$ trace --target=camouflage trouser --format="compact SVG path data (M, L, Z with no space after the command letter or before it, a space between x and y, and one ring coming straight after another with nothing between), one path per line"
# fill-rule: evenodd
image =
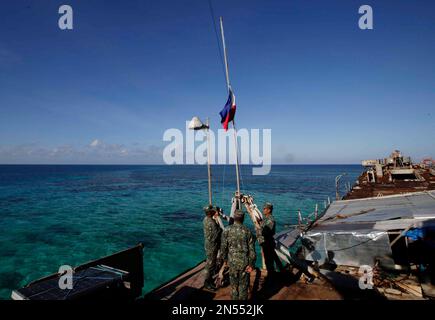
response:
M275 251L275 245L273 241L265 241L262 245L263 252L267 271L268 271L268 274L272 274L275 270L275 264L281 272L283 268L282 264L280 260Z
M232 300L247 300L248 298L248 291L250 279L250 274L246 272L245 273L245 269L241 270L231 270L230 268L229 274L230 278L231 292L231 296Z
M217 259L218 251L217 249L215 250L206 250L206 263L204 271L205 277L205 284L212 284L213 282L213 276L216 274L217 270Z

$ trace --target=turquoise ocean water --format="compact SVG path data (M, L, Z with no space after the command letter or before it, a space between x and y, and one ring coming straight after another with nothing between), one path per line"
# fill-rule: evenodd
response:
M203 213L202 209L208 202L206 166L72 166L28 165L12 166L0 165L0 299L8 299L12 290L40 277L57 271L60 266L66 264L74 266L127 248L141 241L145 244L144 255L145 293L204 259L202 225ZM278 231L297 221L297 210L301 209L304 215L311 213L318 202L323 209L323 202L329 196L332 200L335 195L334 177L346 171L343 182L354 182L363 167L356 165L275 165L268 176L252 176L252 166L241 166L242 190L253 195L256 202L260 207L266 200L274 203ZM214 203L229 212L231 195L235 188L235 166L212 166Z

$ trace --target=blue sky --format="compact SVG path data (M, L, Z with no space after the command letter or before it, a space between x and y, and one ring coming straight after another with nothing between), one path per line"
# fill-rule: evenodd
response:
M184 128L184 122L194 115L211 118L213 129L220 127L219 112L226 100L225 81L207 0L167 1L9 1L0 2L0 163L161 163L162 135L167 128ZM237 97L237 123L239 128L272 128L272 158L275 163L358 163L361 159L385 157L395 148L417 159L435 154L435 3L431 1L341 1L213 0L215 16L224 15L232 84ZM63 31L58 28L58 7L68 3L74 8L74 30ZM358 8L364 4L372 5L374 13L374 30L360 30Z

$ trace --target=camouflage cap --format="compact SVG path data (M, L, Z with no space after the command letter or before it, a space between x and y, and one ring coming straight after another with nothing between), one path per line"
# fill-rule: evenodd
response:
M273 208L273 204L269 202L266 202L263 207L263 208L267 208L271 210L272 212Z
M208 213L212 213L217 211L216 207L211 206L213 205L209 205L203 208L205 213L208 214Z

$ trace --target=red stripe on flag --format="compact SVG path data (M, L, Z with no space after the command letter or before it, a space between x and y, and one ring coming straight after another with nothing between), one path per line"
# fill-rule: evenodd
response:
M222 123L225 130L226 132L228 129L229 122L231 122L234 118L236 110L236 105L232 105L230 110L227 115L224 122Z

